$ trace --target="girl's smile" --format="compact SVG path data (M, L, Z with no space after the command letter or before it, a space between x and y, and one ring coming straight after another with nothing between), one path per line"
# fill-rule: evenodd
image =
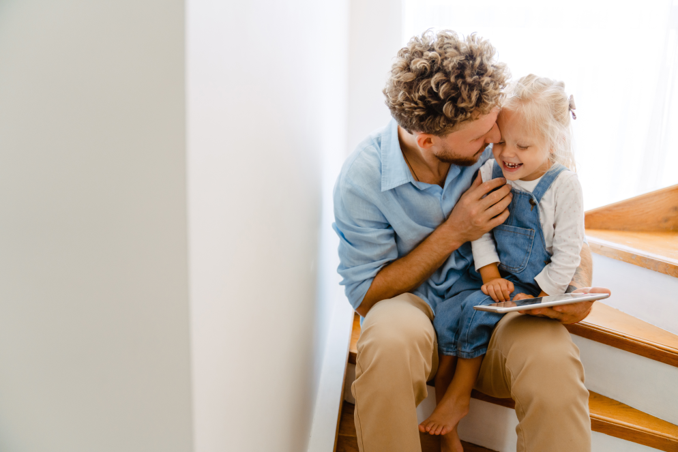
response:
M496 161L501 167L505 178L509 180L523 180L530 181L542 176L551 166L549 154L543 139L533 132L520 113L509 110L503 109L498 116L497 123L501 133L501 141L493 145L493 153Z

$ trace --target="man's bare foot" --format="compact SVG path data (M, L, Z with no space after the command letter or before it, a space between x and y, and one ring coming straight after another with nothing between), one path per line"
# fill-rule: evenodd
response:
M451 432L445 435L441 435L441 452L463 452L463 447L457 432L457 426L455 426Z
M445 435L453 431L459 422L469 412L469 400L462 402L458 402L453 398L443 398L438 404L431 415L419 425L419 431L433 435Z

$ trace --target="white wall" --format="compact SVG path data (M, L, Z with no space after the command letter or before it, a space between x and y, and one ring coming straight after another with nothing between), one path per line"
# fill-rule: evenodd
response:
M4 452L187 451L192 448L190 393L185 178L183 2L175 0L119 0L114 2L13 0L0 2L0 303L0 449Z
M384 102L385 98L382 92L389 74L394 57L402 46L401 35L402 6L400 0L350 0L349 68L348 138L348 147L351 151L374 130L385 126L391 118L390 113Z
M195 447L196 451L306 451L319 378L320 346L332 316L328 301L317 302L318 247L323 189L334 171L325 171L323 155L343 153L345 148L346 38L346 1L293 0L285 2L270 0L230 3L209 0L188 1L187 41L189 221Z

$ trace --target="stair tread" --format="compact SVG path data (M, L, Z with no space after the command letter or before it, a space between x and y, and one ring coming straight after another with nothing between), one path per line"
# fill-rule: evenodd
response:
M596 393L590 391L589 406L591 417L593 419L603 420L617 423L639 431L673 440L678 447L678 426L648 414L617 401Z
M661 450L674 451L678 450L678 426L596 393L590 392L589 404L593 431L600 432L623 439L650 446ZM641 344L641 338L647 346L655 349L655 355L665 354L678 356L678 344L676 336L599 302L594 304L594 310L586 320L577 325L576 334L594 332L594 340L616 338L616 345ZM352 339L350 345L349 361L355 364L360 328L359 316L355 315L354 319ZM514 400L491 397L474 390L472 395L474 398L514 409ZM567 325L571 332L574 325Z
M598 229L587 229L586 233L591 250L598 254L672 276L678 277L678 231L633 231Z
M668 364L678 367L678 336L672 333L650 324L601 302L595 302L592 311L586 319L576 324L566 326L571 333Z

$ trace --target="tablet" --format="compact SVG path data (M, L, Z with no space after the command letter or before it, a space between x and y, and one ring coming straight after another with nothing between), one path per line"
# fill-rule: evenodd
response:
M474 310L485 311L497 313L506 313L514 311L530 310L561 305L570 304L586 301L593 301L608 298L611 294L603 293L591 293L587 294L579 293L572 293L555 296L549 296L525 299L522 300L494 303L487 305L482 305L474 306Z

